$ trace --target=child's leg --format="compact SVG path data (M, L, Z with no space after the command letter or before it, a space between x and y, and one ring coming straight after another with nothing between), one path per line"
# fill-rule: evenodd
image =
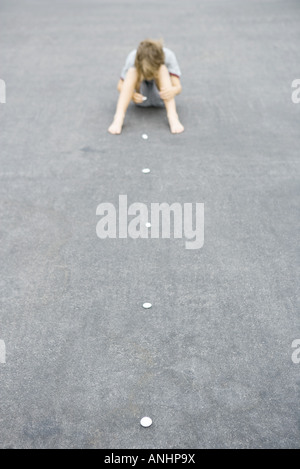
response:
M175 98L168 100L164 100L164 102L166 109L171 132L174 133L179 133L183 132L184 128L180 122L176 111L176 107ZM172 87L172 84L169 72L166 66L162 65L159 69L157 83L160 90L163 88L168 88Z
M114 119L108 130L112 134L120 134L122 129L126 111L134 93L137 82L137 73L136 69L132 67L128 71L125 78L118 100L115 114Z

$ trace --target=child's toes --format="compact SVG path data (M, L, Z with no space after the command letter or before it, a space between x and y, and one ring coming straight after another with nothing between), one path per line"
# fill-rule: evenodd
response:
M174 125L171 125L171 133L176 134L181 133L185 130L184 129L183 125L179 122Z
M120 134L122 130L123 120L121 119L115 119L108 129L108 132L112 134L116 135Z

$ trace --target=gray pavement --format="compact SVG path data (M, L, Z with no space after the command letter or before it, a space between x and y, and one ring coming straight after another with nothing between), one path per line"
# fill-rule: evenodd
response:
M0 27L0 76L7 85L6 104L0 104L1 289L0 338L6 345L6 363L0 363L0 448L299 448L299 364L292 363L292 341L300 337L299 317L296 302L297 270L297 204L299 200L299 141L300 105L291 103L292 81L299 77L300 5L298 0L117 1L83 0L1 0ZM121 137L107 134L117 98L116 85L126 54L146 37L163 37L166 45L175 51L182 70L183 94L177 98L179 115L186 129L183 135L172 136L169 131L164 110L130 108ZM188 251L181 239L99 239L96 235L96 206L103 201L117 204L119 194L127 194L129 202L205 202L205 241L203 249ZM145 430L138 421L147 414L154 424ZM150 311L142 308L144 300L154 304ZM142 167L152 168L148 176L141 173ZM144 131L150 136L146 142L140 138Z

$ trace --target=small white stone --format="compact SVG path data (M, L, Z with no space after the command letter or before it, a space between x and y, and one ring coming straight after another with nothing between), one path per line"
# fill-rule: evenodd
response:
M146 309L148 309L152 307L152 304L147 302L143 304L143 308Z
M151 223L148 222L144 225L148 228L152 227L151 226Z
M149 168L145 168L141 171L145 174L150 173L150 169Z
M146 134L142 134L142 138L145 140L149 139L148 138L148 135Z
M152 419L149 417L144 417L140 420L140 424L144 427L146 427L144 428L148 427L152 425Z

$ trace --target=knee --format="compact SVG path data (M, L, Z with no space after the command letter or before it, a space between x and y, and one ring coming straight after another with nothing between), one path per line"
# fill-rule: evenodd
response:
M165 74L169 75L169 73L168 69L165 64L164 64L160 65L160 66L158 70L158 74L161 75L167 75Z
M159 70L160 71L168 71L167 66L165 64L161 64L163 65L160 65Z
M163 64L159 67L157 76L158 82L158 84L162 85L163 84L169 83L170 79L170 75L168 69L165 64Z
M129 88L127 87L133 88L137 86L138 76L136 68L132 67L130 68L129 68L126 74L124 82L125 86L125 89Z
M129 78L137 78L137 71L135 67L130 67L127 72L125 77L126 79Z
M167 67L166 68L165 64L164 64L160 65L160 66L158 70L158 76L165 75L167 73L169 73Z

